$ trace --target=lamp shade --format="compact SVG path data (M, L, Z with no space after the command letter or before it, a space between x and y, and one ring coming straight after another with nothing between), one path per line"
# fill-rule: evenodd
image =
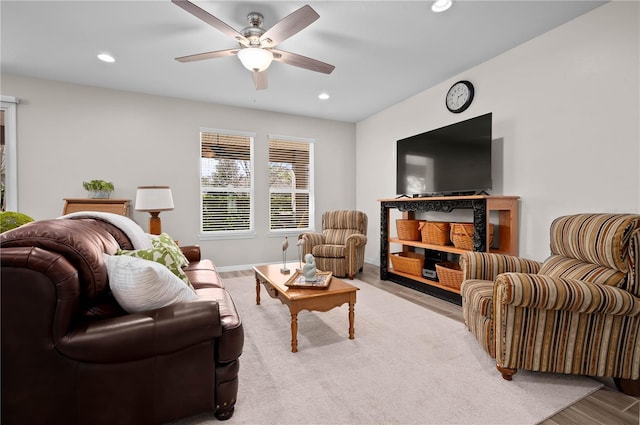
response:
M137 189L135 204L135 210L153 212L174 210L174 205L171 190L169 186L139 186Z
M244 67L251 71L255 71L260 72L268 68L273 59L273 55L271 51L260 48L252 47L248 47L240 50L237 54Z

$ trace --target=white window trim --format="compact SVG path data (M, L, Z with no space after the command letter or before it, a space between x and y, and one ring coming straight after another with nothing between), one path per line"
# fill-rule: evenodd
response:
M202 196L201 171L199 171L199 196L200 230L198 239L203 241L210 240L252 239L256 237L255 224L255 178L254 145L256 134L255 132L248 132L204 127L200 127L200 133L204 132L225 134L250 138L251 185L249 193L251 201L250 206L250 230L244 230L223 231L215 232L202 232L203 225L203 221L202 210L203 212ZM199 141L200 145L199 156L201 152L201 141Z
M0 107L5 113L5 164L6 170L5 181L6 211L19 211L18 206L18 201L17 162L17 105L20 99L10 96L0 95Z
M315 231L315 194L314 187L315 177L314 179L315 162L314 158L315 152L315 139L309 138L288 136L276 134L267 134L267 140L276 139L295 142L301 142L310 144L312 147L309 152L309 156L310 164L313 164L309 171L309 227L292 230L293 229L281 229L273 230L269 229L267 236L272 237L295 236L296 238L301 233ZM269 187L269 192L272 192Z

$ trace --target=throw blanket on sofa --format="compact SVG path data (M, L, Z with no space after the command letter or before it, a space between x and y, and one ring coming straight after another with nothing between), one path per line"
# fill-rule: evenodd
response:
M141 227L133 220L125 216L111 213L87 211L79 211L58 217L58 219L62 219L74 217L84 217L97 219L108 222L123 231L129 238L135 249L148 249L152 248L151 240Z

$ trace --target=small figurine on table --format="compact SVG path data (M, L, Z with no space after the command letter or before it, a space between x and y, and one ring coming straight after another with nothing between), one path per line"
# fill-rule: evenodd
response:
M316 278L316 268L315 259L312 254L309 253L305 255L305 263L303 267L303 274L306 281L314 281Z
M299 263L299 267L296 270L296 271L301 273L302 271L302 252L305 241L304 239L300 239L297 241L298 259Z
M290 272L291 271L287 268L286 259L286 251L289 245L288 242L288 238L285 234L284 240L282 244L282 253L283 267L280 269L281 273L285 274L289 274Z

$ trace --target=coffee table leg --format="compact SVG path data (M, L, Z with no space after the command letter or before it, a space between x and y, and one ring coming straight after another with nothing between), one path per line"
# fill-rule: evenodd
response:
M290 350L294 353L298 351L297 348L297 327L298 329L297 320L297 313L291 313L291 338L292 336L291 345L292 349Z
M256 277L256 304L259 305L260 305L260 282L259 278Z
M349 305L349 339L353 339L355 338L354 333L354 324L355 318L354 303L350 302Z

